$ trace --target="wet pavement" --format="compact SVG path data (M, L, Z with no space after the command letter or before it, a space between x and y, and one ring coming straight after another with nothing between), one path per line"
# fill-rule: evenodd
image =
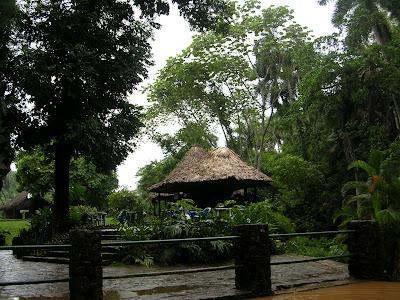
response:
M234 288L234 270L220 270L207 272L176 275L166 275L151 277L109 280L104 280L105 299L113 300L126 299L202 299L237 295L241 293ZM316 285L320 283L350 282L346 264L330 261L317 262L272 266L272 281L274 292L307 284ZM60 265L47 263L22 261L12 256L11 251L0 251L0 282L13 281L63 278L68 277L68 265ZM0 300L11 299L68 299L68 283L0 287ZM205 266L181 266L162 267L158 266L149 268L138 266L108 266L103 268L103 276L110 276L146 272L182 269ZM272 257L272 261L294 260L304 257L283 255Z

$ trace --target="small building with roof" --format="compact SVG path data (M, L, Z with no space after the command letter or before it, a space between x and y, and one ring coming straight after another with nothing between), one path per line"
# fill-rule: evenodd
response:
M244 197L247 197L247 189L251 188L255 189L268 186L273 182L271 178L255 168L242 161L238 155L230 149L224 147L208 151L198 146L193 146L186 154L171 173L162 181L150 187L149 190L153 193L181 195L180 198L184 197L193 199L199 207L215 207L217 203L230 199L234 191L243 190Z
M3 216L8 219L16 219L29 218L35 214L37 210L38 210L49 205L47 201L39 197L30 197L29 192L24 191L19 193L16 197L3 204L0 208L3 212Z

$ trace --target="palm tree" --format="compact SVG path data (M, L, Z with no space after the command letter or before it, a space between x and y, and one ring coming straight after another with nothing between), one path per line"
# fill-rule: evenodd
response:
M383 152L379 151L373 151L370 156L368 162L357 160L350 164L348 168L350 170L355 168L360 169L366 172L368 176L366 182L358 181L351 181L346 183L342 188L342 192L344 196L351 190L356 189L356 195L351 196L346 199L344 212L348 212L348 207L355 203L357 204L356 214L358 219L373 219L382 224L391 223L400 223L400 182L399 171L397 163L385 158Z
M391 41L391 30L389 20L391 18L400 21L400 1L388 0L336 0L335 10L332 21L336 27L347 29L347 41L350 46L356 47L366 42L370 34L372 33L377 43L383 45ZM319 5L325 5L334 0L318 0Z

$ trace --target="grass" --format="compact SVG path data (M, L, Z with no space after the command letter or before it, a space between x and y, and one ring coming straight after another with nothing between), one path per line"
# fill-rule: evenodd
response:
M17 236L21 230L25 228L29 228L30 224L28 220L24 220L6 219L0 219L0 231L7 231L11 234L6 235L6 245L10 245L12 241L13 237Z
M118 221L113 217L106 217L106 225L118 225Z
M329 239L327 238L319 238L299 237L295 237L287 242L285 246L286 253L290 253L300 255L315 257L333 256L340 255L346 253L346 246L341 243L340 239L336 238Z

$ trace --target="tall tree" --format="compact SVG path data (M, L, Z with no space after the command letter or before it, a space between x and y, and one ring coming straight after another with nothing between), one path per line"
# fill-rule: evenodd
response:
M221 128L225 138L226 145L235 150L244 158L252 162L259 169L262 153L269 149L274 149L275 144L271 127L271 121L277 110L296 99L298 80L302 73L302 64L298 53L312 57L313 49L308 43L308 31L293 21L292 12L284 7L270 8L261 10L258 1L248 1L242 6L238 7L234 21L226 34L208 33L196 36L191 45L180 55L169 60L166 67L161 71L157 80L150 88L149 99L153 104L149 112L150 116L163 120L167 116L176 118L184 128L188 123L209 124L210 129L214 131L217 126Z
M127 95L147 74L146 68L151 64L149 39L156 24L152 18L155 14L168 12L167 1L133 1L139 10L129 1L101 0L33 0L21 2L22 18L14 47L18 63L16 67L15 83L19 97L21 110L29 110L29 118L19 130L17 140L20 146L28 148L36 144L51 143L55 153L55 201L54 218L56 230L65 230L68 218L69 173L71 157L78 155L83 155L104 170L112 169L122 161L134 145L133 139L141 126L139 108L127 102ZM210 1L201 2L213 4L209 8L202 7L201 12L210 11L209 18L194 15L199 7L198 1L176 1L184 15L191 19L193 27L201 27L203 19L216 24L225 18L217 12L226 6L224 1Z
M7 80L7 75L9 71L10 63L10 52L8 46L9 46L12 21L16 15L17 10L15 0L5 0L0 2L0 191L2 188L3 180L10 170L10 165L13 158L13 152L11 148L11 143L10 139L11 129L10 118L7 117L8 113L8 105L9 105L6 92L8 83Z
M400 4L398 1L388 0L337 0L335 4L335 9L332 21L337 27L346 29L347 33L347 44L351 47L357 47L367 42L371 32L378 44L386 44L391 40L392 32L389 17L393 18L400 22ZM333 0L319 0L320 5L325 5Z

